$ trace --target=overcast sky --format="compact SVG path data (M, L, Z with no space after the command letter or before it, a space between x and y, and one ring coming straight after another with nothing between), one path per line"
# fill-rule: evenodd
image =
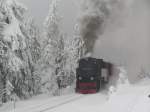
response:
M76 23L76 19L79 9L79 3L78 5L77 0L61 0L60 5L59 12L61 17L63 18L62 22L62 26L65 32L69 34L70 36L72 33L74 24ZM19 1L24 4L25 4L25 5L28 9L29 15L31 15L35 19L39 26L42 26L43 24L43 22L48 13L49 7L49 0L17 0Z

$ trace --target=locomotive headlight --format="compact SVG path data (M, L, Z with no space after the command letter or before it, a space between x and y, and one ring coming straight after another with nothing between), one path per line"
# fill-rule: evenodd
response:
M82 80L82 78L83 77L79 76L79 80Z
M94 78L95 77L90 77L90 81L91 79L93 82Z

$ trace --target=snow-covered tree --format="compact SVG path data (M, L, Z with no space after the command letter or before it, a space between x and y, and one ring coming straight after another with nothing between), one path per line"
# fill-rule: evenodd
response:
M44 90L48 91L50 93L55 94L55 93L58 89L59 84L58 84L57 80L58 76L62 73L63 59L63 55L64 43L62 34L60 30L60 16L58 14L58 0L52 0L50 3L50 8L49 13L46 19L45 24L45 32L44 37L45 35L43 46L42 54L41 63L43 63L41 68L43 68L43 72L44 72L42 76L42 81L43 87L47 87ZM46 72L44 71L48 71L48 73Z
M40 86L39 80L40 78L41 77L37 74L36 74L39 58L40 60L41 55L40 52L41 54L40 41L39 43L40 34L38 29L36 25L33 20L34 19L27 19L29 20L25 20L23 24L21 26L21 28L20 26L22 32L25 37L26 49L25 48L22 52L24 53L23 61L24 59L25 65L26 67L24 68L26 72L26 74L28 78L28 85L30 90L30 94L37 94L39 90Z
M3 84L2 85L4 91L6 88L6 82L7 80L11 80L11 82L14 77L17 77L17 73L15 72L19 72L19 69L23 64L20 58L17 57L15 53L15 50L20 49L18 48L22 49L26 47L24 42L24 38L21 32L19 26L20 28L20 23L22 20L25 9L23 6L12 0L1 0L0 5L0 19L1 33L0 31L1 37L0 36L1 44L1 71L1 80L3 80ZM6 94L3 94L5 95L1 98L5 99L5 101L3 100L4 103L6 100Z
M34 57L32 54L32 50L30 49L34 49L35 45L31 42L32 38L33 40L35 39L33 36L36 31L32 28L25 28L24 30L23 26L26 26L24 20L25 22L25 17L24 15L26 11L26 9L23 5L19 3L14 0L1 0L0 3L0 53L0 79L2 82L0 89L6 90L6 82L10 82L14 87L13 93L17 95L18 97L22 98L26 98L32 95L33 95L33 85L32 87L33 82L32 82L34 77L32 76L32 72L34 72L30 69L34 67L32 62L34 62L32 56ZM2 97L3 100L9 99L9 95L4 94ZM29 25L32 26L32 25L33 24Z
M35 63L40 59L41 55L40 51L41 53L40 36L41 38L40 32L36 24L32 18L30 19L26 19L21 27L21 30L24 35L26 38L26 43L28 47L29 51L31 54L31 58L33 62L34 63Z
M69 37L65 43L65 50L64 48L65 56L63 57L66 57L66 62L64 70L65 72L66 78L65 82L66 80L67 85L69 85L69 86L73 84L75 80L76 74L76 68L78 67L78 63L79 59L83 57L85 53L85 47L84 42L82 38L79 33L79 26L77 25L75 25L74 34L74 36L70 38Z

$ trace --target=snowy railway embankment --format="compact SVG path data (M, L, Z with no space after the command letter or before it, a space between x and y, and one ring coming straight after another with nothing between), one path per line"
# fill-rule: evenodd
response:
M53 97L49 97L48 99L48 95L42 95L32 98L31 100L23 101L16 102L15 106L15 110L14 107L14 102L7 103L6 105L1 108L0 107L0 112L12 112L10 111L17 112L44 112L48 110L51 110L55 108L59 108L58 107L74 101L80 99L84 97L83 95L79 95L72 94L68 95Z
M150 112L150 98L148 96L150 93L150 87L149 85L145 85L141 86L142 85L137 85L123 86L124 85L120 86L118 91L112 94L109 100L103 107L104 108L100 108L99 110L105 112L103 111L108 112Z
M134 85L122 84L117 87L116 91L115 91L110 95L109 96L103 91L100 93L95 94L87 95L74 94L56 97L49 98L43 97L44 96L34 98L31 100L22 102L18 102L16 106L16 110L14 112L60 112L150 112L150 99L148 96L150 93L150 88L149 84L146 84L140 83ZM12 112L13 110L13 108L10 103L9 106L1 108L0 111L1 112Z

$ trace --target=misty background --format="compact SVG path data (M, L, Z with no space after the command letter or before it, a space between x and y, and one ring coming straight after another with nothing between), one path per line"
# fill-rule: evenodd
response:
M150 5L149 0L126 0L127 8L123 11L122 11L118 17L114 17L106 26L104 30L103 34L99 35L99 37L95 44L93 56L98 58L102 58L106 60L116 64L117 65L121 65L123 66L127 69L129 78L133 81L137 79L141 71L141 69L144 69L144 71L149 72L150 70L150 61L149 56L150 58L150 40L149 36L150 36L149 32L150 22L149 23L150 17ZM60 7L60 15L62 18L62 29L70 35L68 36L72 36L75 23L77 23L77 18L80 14L79 15L80 9L80 0L61 0ZM43 23L48 13L49 8L49 0L18 0L24 3L27 7L30 15L32 15L36 21L38 25L42 28Z
M101 35L96 43L95 47L94 56L99 58L100 57L112 62L118 65L122 65L127 69L129 78L133 81L135 81L143 70L148 73L150 72L150 58L149 60L150 54L150 40L149 36L150 36L149 32L150 22L150 10L149 1L145 0L134 0L130 0L129 3L127 1L127 7L124 12L121 13L121 18L115 18L114 21L107 26L103 35ZM117 23L120 22L119 24Z
M62 25L61 25L64 32L67 32L69 36L71 36L73 32L74 25L75 25L77 21L77 17L80 9L80 5L78 1L81 1L79 0L60 0L59 7L59 12L60 16L62 19ZM47 17L49 9L49 1L51 0L17 0L19 1L25 5L27 7L28 11L28 15L32 16L41 29L43 28L43 24L45 20L46 16Z

